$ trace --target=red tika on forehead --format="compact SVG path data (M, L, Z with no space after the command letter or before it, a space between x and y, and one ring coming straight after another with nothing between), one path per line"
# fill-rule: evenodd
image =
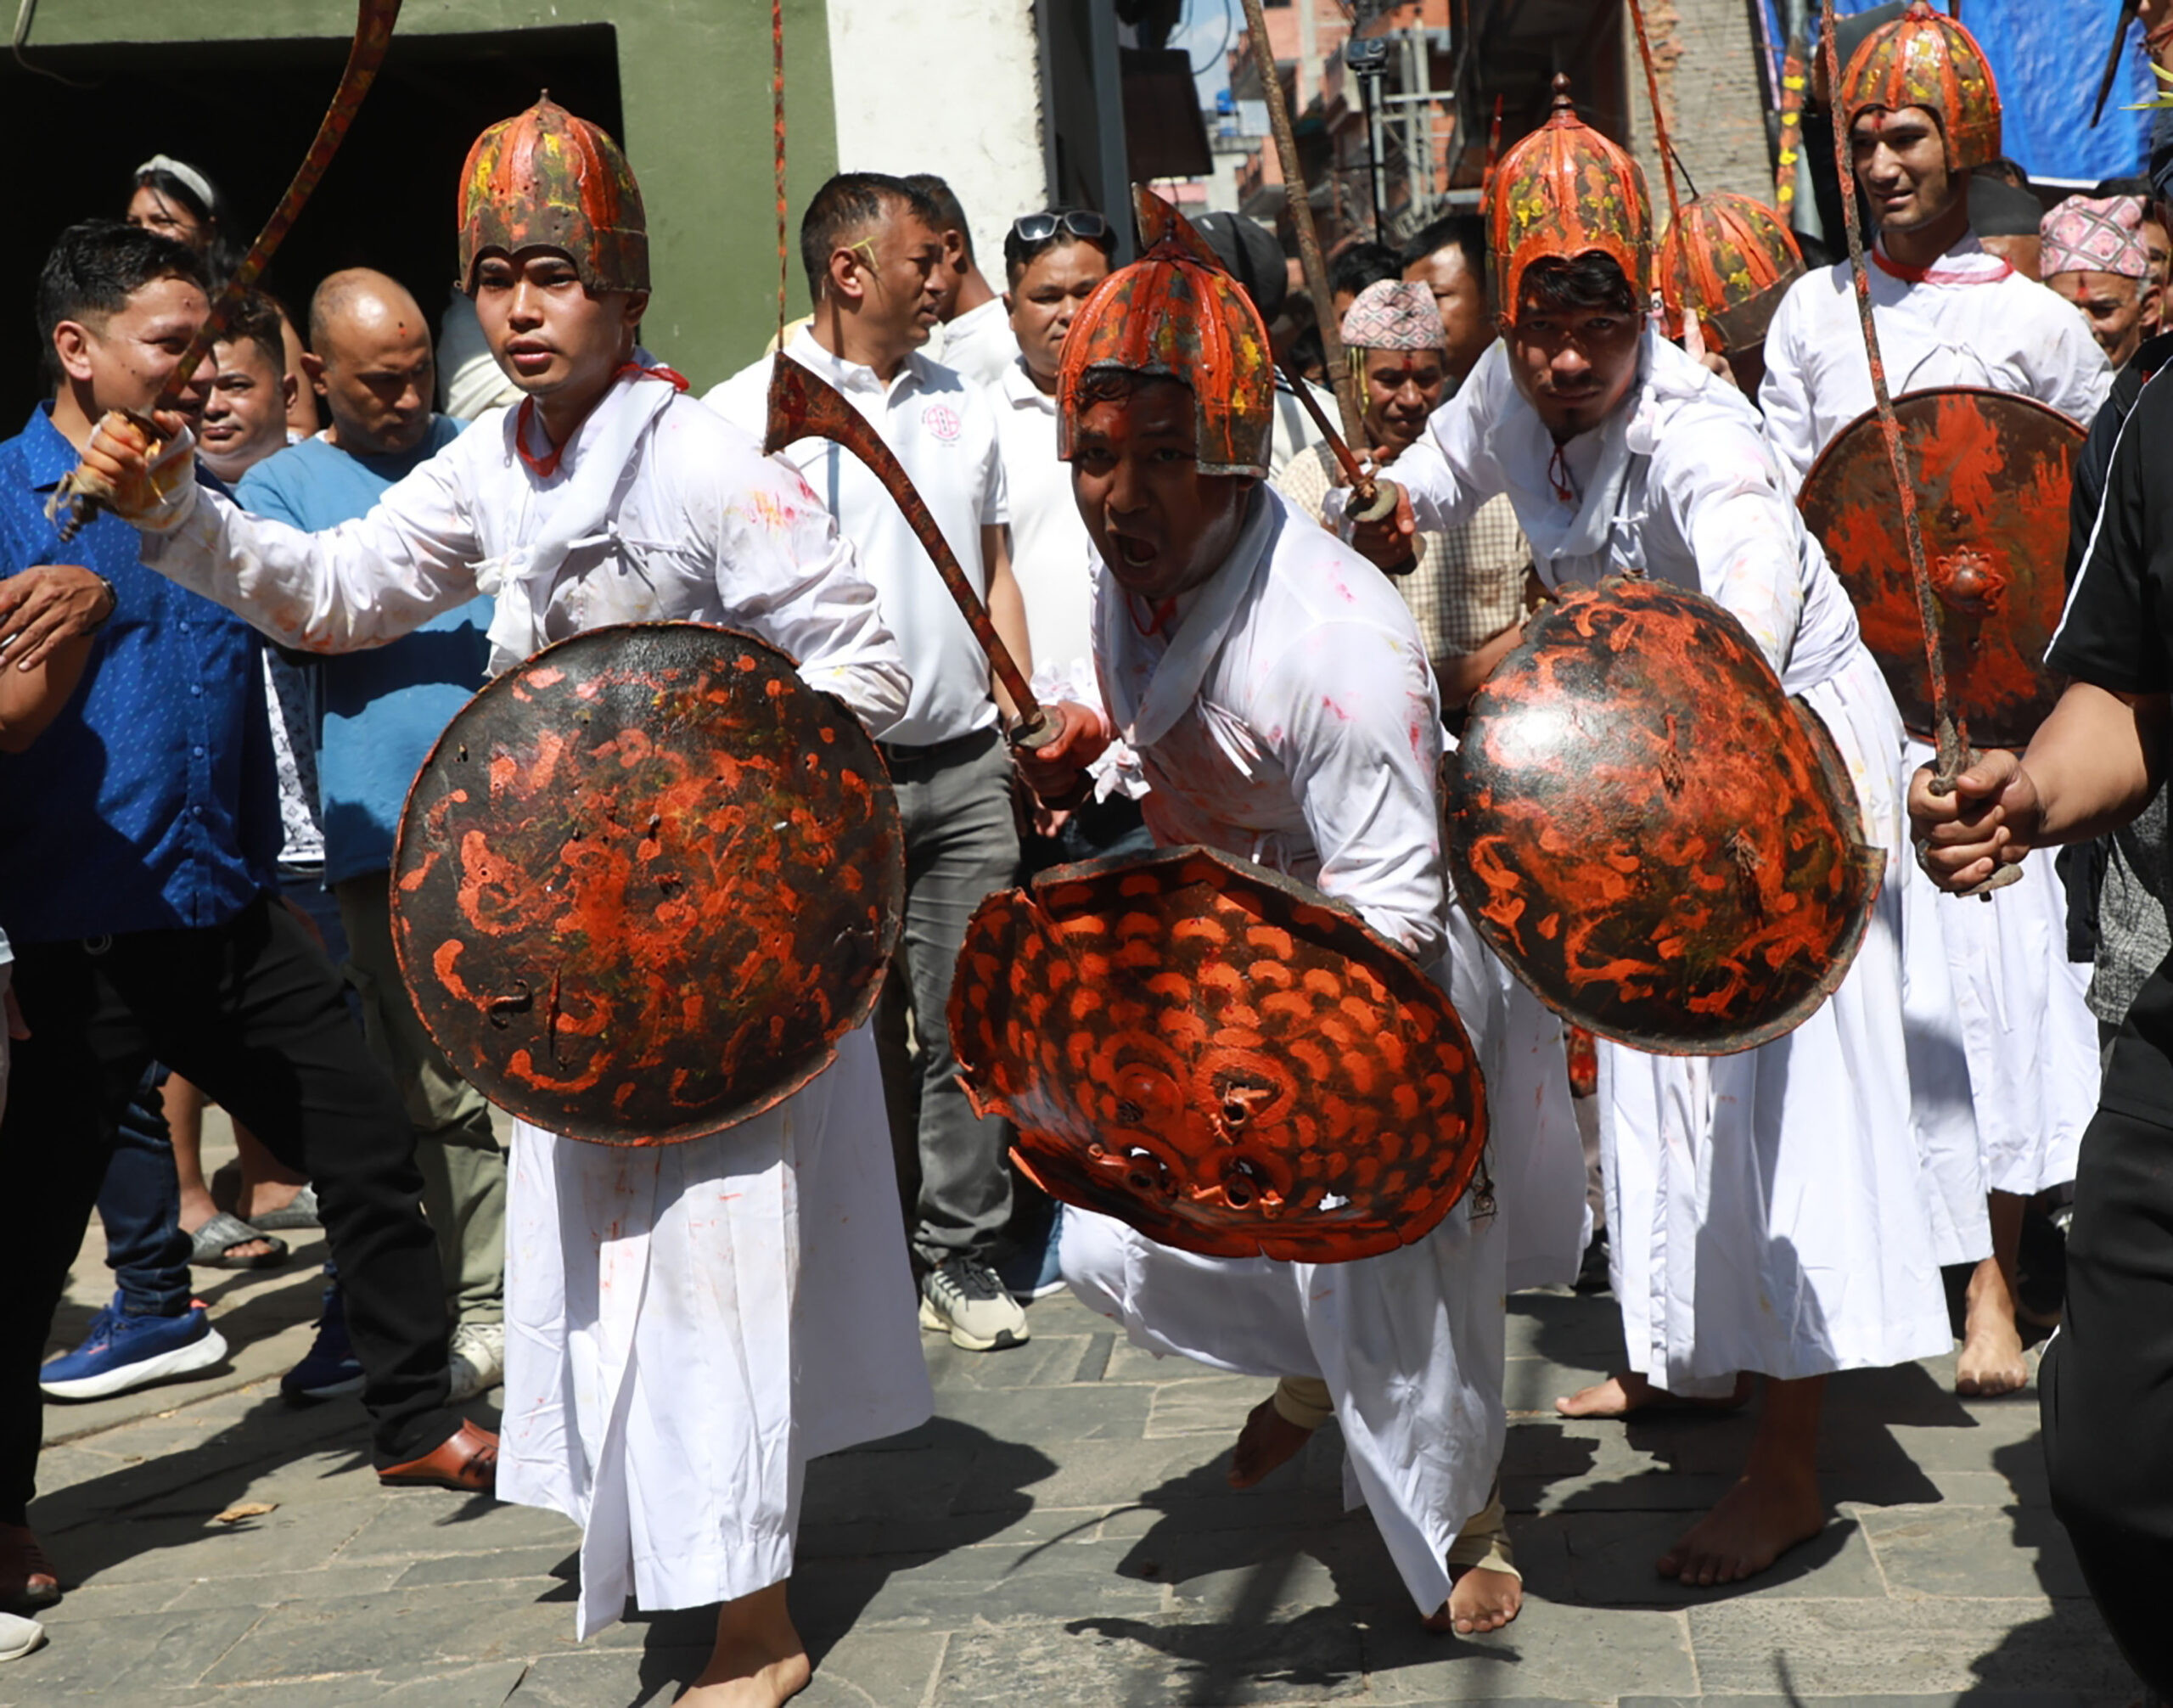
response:
M1992 71L1977 41L1961 23L1933 10L1926 0L1913 0L1906 14L1873 31L1851 58L1843 75L1841 107L1850 126L1867 112L1893 113L1912 106L1933 112L1942 125L1949 168L1958 171L1987 164L2001 156L2002 110Z
M1554 79L1553 111L1546 124L1521 140L1503 156L1487 194L1485 210L1497 315L1514 317L1523 275L1533 262L1600 253L1614 258L1641 301L1649 286L1652 247L1650 205L1641 170L1627 152L1579 119L1569 93L1569 79L1558 76Z
M1683 205L1679 223L1670 228L1660 244L1656 269L1671 337L1681 337L1686 304L1693 307L1705 327L1707 338L1724 351L1742 351L1760 344L1782 297L1806 269L1800 250L1780 214L1749 196L1723 191L1701 196Z
M1273 413L1274 366L1267 331L1249 297L1177 210L1146 190L1135 190L1136 213L1148 250L1143 258L1109 276L1089 297L1067 334L1058 378L1058 457L1071 459L1080 410L1079 390L1089 371L1104 369L1174 379L1192 389L1199 420L1196 464L1202 474L1266 478Z
M509 256L528 248L554 248L570 256L584 285L592 291L647 290L649 284L645 215L637 183L620 149L606 132L551 102L547 94L526 112L486 129L471 149L462 175L459 206L459 288L472 292L476 261L486 250L502 250Z

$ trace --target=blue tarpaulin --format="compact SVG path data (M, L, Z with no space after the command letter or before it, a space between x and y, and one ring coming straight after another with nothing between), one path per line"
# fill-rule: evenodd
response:
M2092 130L2089 118L2121 0L1965 0L1962 20L1983 47L1998 85L2003 108L2003 152L2021 164L2035 181L2086 184L2145 170L2151 115L2122 110L2152 95L2157 87L2142 47L2140 25L2130 25L2120 74L2099 125ZM1785 42L1779 0L1760 0L1772 44ZM1882 0L1835 0L1837 12L1845 17L1871 9ZM1817 5L1808 7L1815 41Z

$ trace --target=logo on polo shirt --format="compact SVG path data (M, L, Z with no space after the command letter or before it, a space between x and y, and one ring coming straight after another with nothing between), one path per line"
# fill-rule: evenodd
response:
M963 426L960 416L946 403L938 401L927 403L923 414L923 427L929 436L941 442L952 443L959 438Z

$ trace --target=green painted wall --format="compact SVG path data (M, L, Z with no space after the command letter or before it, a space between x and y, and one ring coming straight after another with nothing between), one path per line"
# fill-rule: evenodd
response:
M756 357L775 327L777 277L772 137L770 8L766 0L406 0L397 34L480 34L604 23L615 29L626 146L641 181L651 228L654 303L644 333L649 342L702 386L720 379ZM45 0L36 13L28 51L107 44L351 37L356 14L350 0ZM785 0L789 199L794 216L837 163L824 0ZM791 269L792 314L805 312L805 286L795 261Z

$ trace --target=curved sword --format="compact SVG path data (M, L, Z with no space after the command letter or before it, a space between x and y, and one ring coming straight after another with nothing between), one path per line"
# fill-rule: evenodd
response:
M179 359L166 385L152 406L152 413L175 408L189 379L215 344L226 335L232 317L270 261L335 155L382 65L402 0L360 0L357 29L340 81L301 166L237 271L214 302L205 322ZM104 482L78 469L63 480L47 507L64 543L72 539L110 499Z

